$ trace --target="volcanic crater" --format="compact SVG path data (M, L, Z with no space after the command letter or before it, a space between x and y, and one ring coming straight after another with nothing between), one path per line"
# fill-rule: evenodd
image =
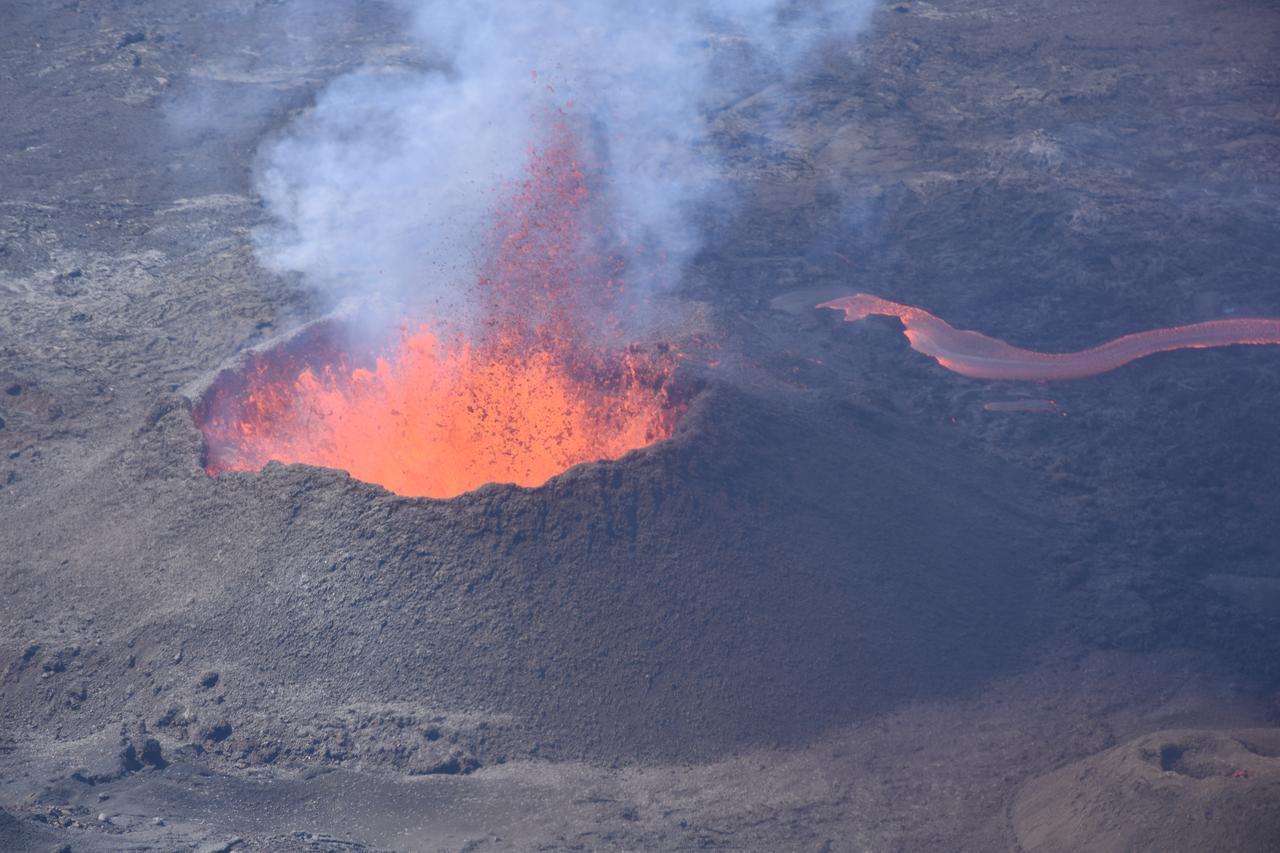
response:
M669 345L631 346L614 353L510 345L509 341L473 343L462 337L448 343L422 325L372 337L360 316L349 312L311 323L290 335L241 355L196 395L192 414L204 437L200 463L211 476L233 470L258 470L271 461L333 467L402 495L447 498L495 481L535 486L578 463L614 458L669 437L697 387L675 382L676 358Z
M201 491L243 501L242 514L258 519L288 518L286 536L257 544L242 571L267 574L278 594L204 612L196 632L210 638L210 654L326 696L332 704L374 699L494 714L476 761L522 754L594 759L711 757L754 744L799 742L825 728L910 698L964 691L1015 664L1034 637L1040 579L1030 570L1041 520L1001 500L996 479L953 470L920 447L931 440L833 395L754 383L689 380L679 405L688 407L669 438L613 459L578 465L534 488L495 482L444 501L402 496L308 465L277 466L210 479ZM241 362L295 373L301 354L323 352L340 326L333 320L311 325L277 346L247 354ZM223 395L242 391L244 370L228 369L191 403L197 423ZM302 638L301 649L284 661L271 650ZM370 656L364 633L373 619L380 654Z
M490 717L468 756L476 764L521 755L600 759L706 759L755 745L799 743L827 728L917 697L961 692L1011 668L1034 643L1039 585L1034 544L1042 522L999 496L1010 475L950 466L927 433L896 426L827 387L780 381L788 359L766 353L758 369L719 368L679 334L642 345L615 313L625 301L625 269L601 243L599 199L572 123L557 118L494 216L486 255L465 296L473 311L457 322L437 309L430 325L402 319L375 335L359 313L332 316L244 355L191 397L191 414L202 435L203 493L244 501L239 514L282 521L287 533L255 532L231 571L266 575L272 593L189 616L208 653L314 695L322 705L396 701ZM282 661L275 648L298 649Z

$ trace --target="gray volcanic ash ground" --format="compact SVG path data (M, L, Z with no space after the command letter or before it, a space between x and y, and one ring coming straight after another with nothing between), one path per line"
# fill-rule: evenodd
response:
M0 14L0 409L0 850L465 850L1268 851L1280 836L1280 448L1280 347L1166 353L1095 378L1049 386L964 380L908 349L891 321L846 325L814 303L859 290L927 308L953 323L1039 350L1080 349L1131 331L1227 316L1280 316L1280 12L1263 2L881 3L841 39L805 41L806 61L707 83L698 132L673 141L714 155L711 178L674 156L686 196L655 195L652 173L618 171L620 205L643 200L665 254L685 264L678 282L652 294L650 325L696 355L678 376L691 402L671 438L615 460L577 466L537 489L494 484L449 500L406 498L332 470L296 465L208 477L191 408L218 372L329 313L347 292L357 248L402 249L376 228L353 236L332 279L268 240L281 209L262 181L263 152L322 111L334 83L363 68L429 73L441 61L412 36L405 3L10 2ZM733 56L744 36L710 32L689 48ZM294 235L321 242L353 234L344 220ZM361 174L348 189L386 191Z

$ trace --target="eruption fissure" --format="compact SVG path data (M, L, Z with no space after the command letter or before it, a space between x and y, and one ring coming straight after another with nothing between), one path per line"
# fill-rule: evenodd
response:
M817 307L843 311L845 321L852 322L871 316L895 317L900 321L912 348L935 359L941 366L966 377L980 379L1050 381L1082 378L1112 371L1135 360L1166 351L1245 345L1280 345L1280 319L1258 318L1233 318L1162 328L1127 335L1079 352L1047 353L1020 348L974 331L959 330L925 310L860 293L820 303Z

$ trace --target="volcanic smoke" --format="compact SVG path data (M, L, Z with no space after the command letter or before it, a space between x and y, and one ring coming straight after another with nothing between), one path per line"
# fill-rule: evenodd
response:
M1280 319L1254 318L1223 319L1129 334L1090 349L1068 353L1046 353L1019 348L974 331L958 330L925 310L860 293L824 302L816 307L843 311L847 323L873 316L897 317L912 348L935 359L940 365L963 376L980 379L1049 381L1082 378L1108 372L1136 360L1159 352L1241 345L1280 345Z
M368 356L319 354L281 375L277 362L261 356L253 360L241 386L220 394L216 385L195 412L206 441L206 471L211 475L234 470L258 470L270 460L344 469L354 477L408 496L450 497L493 481L535 486L578 463L613 458L670 436L682 409L668 394L676 355L663 345L647 349L628 344L608 311L623 293L620 264L594 247L602 238L591 225L601 220L576 137L564 119L555 121L546 144L531 151L526 172L494 215L490 254L472 288L471 301L483 320L470 330L440 321L405 323L396 341Z

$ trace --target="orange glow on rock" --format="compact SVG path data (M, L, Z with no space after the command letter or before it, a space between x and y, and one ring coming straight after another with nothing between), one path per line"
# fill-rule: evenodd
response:
M495 212L492 248L470 295L483 320L466 333L437 322L407 322L396 341L354 353L339 346L300 345L302 352L257 353L244 374L210 389L195 409L204 436L208 474L259 469L269 461L332 467L407 496L451 497L493 481L534 487L578 463L613 458L670 436L684 407L668 394L677 356L665 344L644 348L628 344L609 312L622 290L620 263L593 250L600 237L590 226L595 218L587 173L572 132L559 121L544 148L533 150L525 179L510 189L510 202Z
M912 348L935 359L942 366L960 375L978 379L1047 381L1082 378L1114 370L1134 360L1165 351L1241 345L1280 345L1280 320L1263 318L1233 318L1158 329L1126 335L1090 349L1068 353L1046 353L1023 349L973 331L959 330L926 311L866 294L855 294L824 302L816 307L843 311L845 321L853 322L873 315L899 318Z

